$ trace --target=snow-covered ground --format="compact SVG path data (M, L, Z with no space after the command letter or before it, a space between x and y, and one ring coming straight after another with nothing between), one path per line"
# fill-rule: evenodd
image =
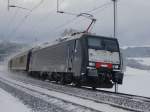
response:
M0 112L31 112L31 110L25 105L20 101L9 93L8 93L2 89L0 87ZM1 65L0 66L0 72L3 72L7 70L6 66L7 65L3 64Z
M19 101L19 100L12 96L8 93L4 91L4 90L0 88L0 111L3 112L31 112L31 110L29 109Z
M132 59L137 61L139 63L143 65L150 66L150 58L149 57L146 57L142 58L129 58L127 59Z
M139 46L140 45L136 46L122 46L121 49L133 48L137 48L138 47L139 48L140 47L144 48L142 47L150 47L150 45L143 45Z
M150 69L149 71L143 70L135 69L128 67L127 66L124 78L123 85L119 86L119 92L132 94L137 95L143 96L150 97L150 91L149 87L150 83Z
M128 112L130 111L121 108L117 108L108 104L96 102L92 100L83 98L82 97L78 97L73 95L66 94L64 93L51 90L50 90L33 85L24 83L19 81L13 80L11 78L5 77L5 78L3 77L5 81L6 84L11 85L11 86L16 88L33 96L35 96L45 101L58 105L58 106L63 108L69 112L89 112L93 111L93 112L97 111L110 112ZM80 105L81 107L77 107L77 105ZM15 86L17 85L22 85L20 86ZM63 103L62 101L66 102L66 103ZM0 79L1 82L3 80L1 79ZM67 101L69 103L67 104ZM81 108L82 106L84 108ZM29 89L26 89L27 88ZM89 110L90 109L92 110Z
M143 96L148 97L150 97L150 91L149 87L150 83L150 69L149 71L147 70L141 70L133 68L127 66L126 69L125 75L124 76L123 85L119 86L119 92L123 93L127 93L130 94ZM146 65L146 64L148 65L149 64L150 66L150 58L133 58L138 60L142 60L144 61L143 64ZM6 65L0 65L0 72L6 71L7 70ZM109 90L111 89L106 89L109 91L114 91L114 87L113 89Z

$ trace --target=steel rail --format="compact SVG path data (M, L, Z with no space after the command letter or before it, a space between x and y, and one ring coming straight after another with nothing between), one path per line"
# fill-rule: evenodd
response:
M67 85L65 86L53 83L46 82L34 79L30 77L31 78L29 78L25 80L19 79L14 79L25 83L27 83L36 86L37 86L50 90L63 93L70 95L79 97L84 98L98 102L111 105L112 106L116 106L118 108L122 108L131 110L136 111L150 111L150 98L138 96L136 95L130 95L126 94L118 93L111 92L98 90L94 91L90 89L84 88L77 88L70 86L72 85Z

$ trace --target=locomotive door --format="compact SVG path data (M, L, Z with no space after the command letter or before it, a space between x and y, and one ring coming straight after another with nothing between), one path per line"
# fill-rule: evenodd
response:
M69 43L68 46L68 57L67 68L68 68L67 72L72 72L73 65L74 51L74 47L75 41L73 41Z
M78 39L74 41L73 55L72 64L73 70L72 70L75 76L80 76L81 66L81 45L79 39Z

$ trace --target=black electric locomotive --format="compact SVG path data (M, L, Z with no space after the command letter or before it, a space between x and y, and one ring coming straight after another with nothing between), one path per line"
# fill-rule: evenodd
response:
M9 61L9 69L13 71L25 71L30 74L33 75L44 78L45 79L53 80L59 82L63 84L68 84L73 83L78 86L90 86L94 88L112 88L114 84L114 83L121 84L122 84L123 78L123 68L122 55L121 55L118 42L116 38L112 38L108 37L92 35L92 34L81 33L76 35L70 36L67 37L48 45L43 46L31 49L27 51L16 56Z

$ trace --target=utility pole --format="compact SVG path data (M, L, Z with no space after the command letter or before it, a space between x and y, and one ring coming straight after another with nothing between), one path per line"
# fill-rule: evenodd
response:
M113 7L114 11L113 9L114 15L114 29L113 27L114 31L113 33L114 33L113 37L116 38L117 38L117 0L112 0L113 2ZM117 94L118 90L118 85L115 81L115 91Z
M117 0L112 0L113 2L114 7L113 5L114 11L114 38L116 38L117 34Z
M8 0L8 8L7 6L8 10L9 12L9 8L10 0Z

